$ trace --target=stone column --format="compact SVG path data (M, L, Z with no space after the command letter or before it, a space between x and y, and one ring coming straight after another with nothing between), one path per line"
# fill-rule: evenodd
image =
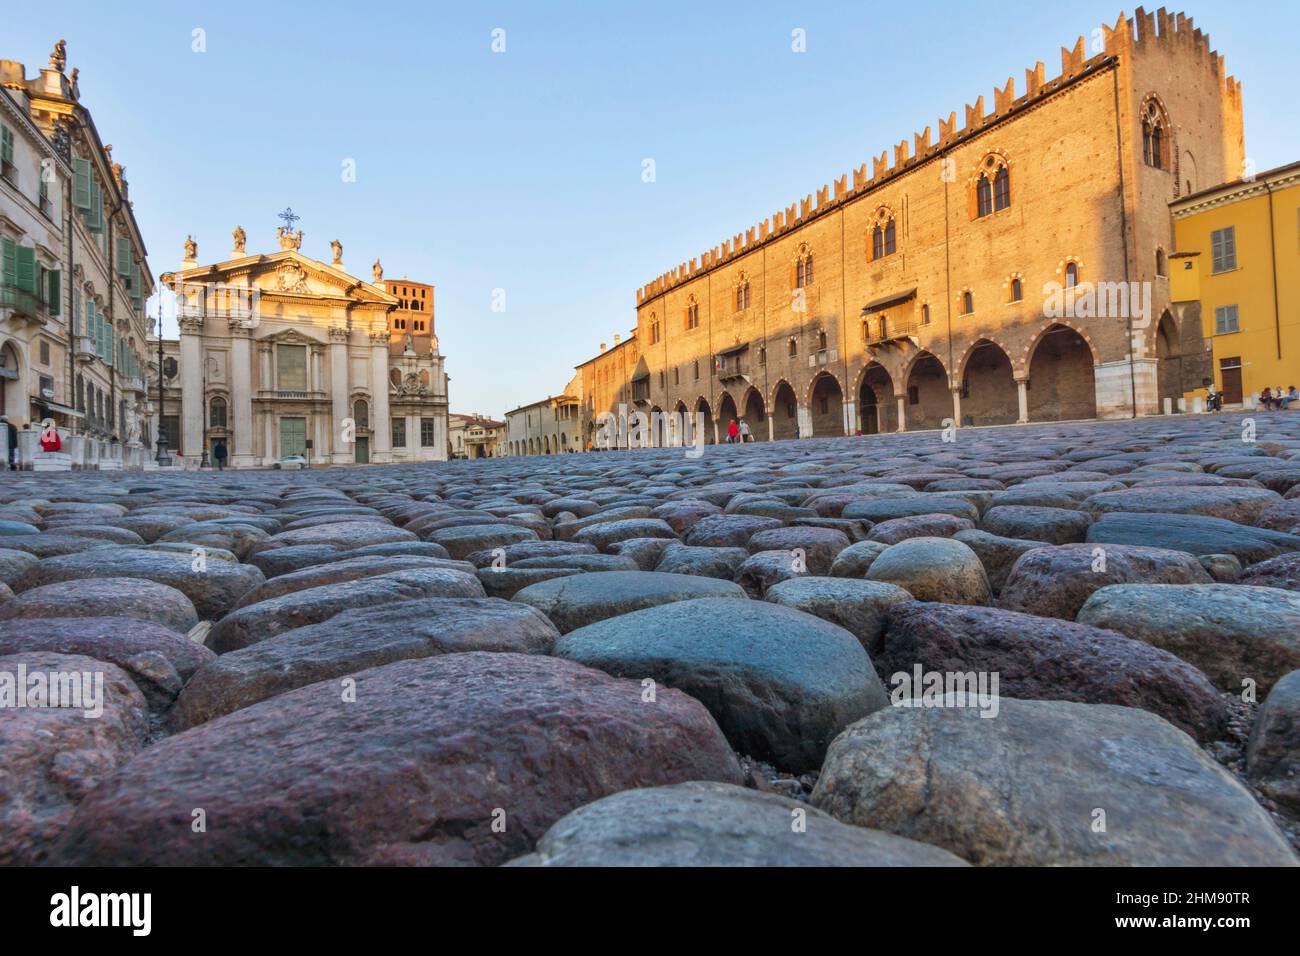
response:
M1018 392L1019 414L1017 421L1018 425L1028 423L1029 419L1027 390L1028 384L1027 379L1021 379L1016 382Z
M230 320L229 327L231 338L231 406L233 438L229 465L234 468L251 467L256 463L253 454L252 370L250 331L240 319Z
M842 404L844 432L845 436L854 436L858 428L856 403L852 401L847 401Z
M275 417L273 411L269 408L264 411L264 446L263 465L271 465L277 460L276 453L274 429L275 425Z
M204 322L203 317L181 317L180 322L180 368L182 411L181 449L186 456L191 456L198 462L203 451L204 431L205 397L203 393L203 367L204 359L202 337Z
M897 431L901 433L906 431L905 407L907 398L906 395L896 395L896 402L898 421Z
M771 441L775 440L774 431L774 421L773 416L769 413L766 417L767 428L768 432L768 440Z
M372 360L371 376L372 398L372 434L374 438L371 460L380 463L392 461L388 370L389 372L388 335L386 331L370 333Z
M329 329L330 343L330 386L332 401L332 421L330 431L331 460L335 464L347 464L355 460L354 446L344 441L342 422L352 416L349 404L349 375L348 342L350 331L344 327L333 327ZM375 410L371 407L372 417Z
M806 438L814 436L811 413L809 407L801 405L797 407L796 420L798 424L799 434L799 438Z
M960 428L962 423L961 410L961 388L952 388L953 412L953 424L955 428Z

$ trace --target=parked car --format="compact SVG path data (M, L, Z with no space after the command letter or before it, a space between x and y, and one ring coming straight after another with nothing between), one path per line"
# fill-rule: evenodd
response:
M272 466L274 469L287 470L298 470L308 467L307 459L301 455L292 455L283 457Z

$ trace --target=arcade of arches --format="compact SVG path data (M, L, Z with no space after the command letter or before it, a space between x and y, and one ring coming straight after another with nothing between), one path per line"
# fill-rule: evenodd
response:
M647 438L655 446L675 446L697 441L698 422L703 422L703 443L725 441L731 420L747 422L753 441L820 436L942 429L955 423L965 427L1052 421L1083 420L1097 417L1096 385L1099 368L1094 348L1079 330L1058 322L1042 327L1018 357L990 338L978 338L954 359L951 372L944 358L929 351L905 347L885 350L846 381L825 367L814 372L804 386L780 378L765 395L758 385L741 382L740 387L678 401L668 413L659 406L644 409L650 422ZM1183 382L1178 324L1166 313L1153 333L1150 346L1160 398L1177 400ZM524 453L549 453L545 446Z

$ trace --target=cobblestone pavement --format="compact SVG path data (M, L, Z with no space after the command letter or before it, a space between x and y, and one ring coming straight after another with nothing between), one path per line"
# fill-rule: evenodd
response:
M710 447L696 458L673 449L295 472L11 474L0 483L0 863L94 864L776 864L899 865L1294 864L1300 784L1300 413L1263 413L996 428Z

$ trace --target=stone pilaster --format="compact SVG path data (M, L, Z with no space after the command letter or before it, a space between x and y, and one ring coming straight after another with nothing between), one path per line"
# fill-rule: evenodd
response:
M205 397L203 393L203 370L204 360L202 334L204 327L204 318L188 316L180 318L180 370L182 409L181 446L180 452L197 460L202 456L204 437Z
M331 461L335 464L346 464L355 460L354 446L344 441L341 424L352 415L349 405L349 375L348 344L350 329L343 327L331 327L329 333L330 383L333 419L330 437Z
M370 334L372 361L371 375L372 389L372 407L373 461L380 463L391 462L392 458L388 370L389 372L388 337L387 331L379 331Z
M250 331L241 320L235 319L229 322L231 341L231 361L230 365L231 385L230 399L232 420L231 425L232 434L229 465L236 468L250 467L255 464L253 449L252 363Z

